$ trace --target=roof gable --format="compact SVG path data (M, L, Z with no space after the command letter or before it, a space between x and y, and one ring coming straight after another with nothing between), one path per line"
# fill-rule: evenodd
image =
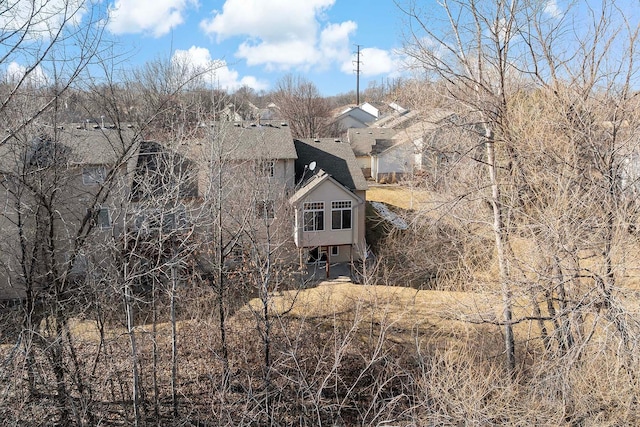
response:
M359 106L354 107L350 107L339 114L336 118L336 120L340 120L346 117L351 117L355 119L364 123L369 122L375 121L377 116L368 111L367 111Z
M374 106L368 102L367 102L360 104L359 108L375 117L375 118L379 117L379 109Z
M376 145L383 145L387 148L389 147L389 143L381 141L389 141L394 139L397 132L393 129L381 128L368 128L364 129L349 129L347 135L348 141L353 151L356 156L369 156L373 151L377 150Z
M349 198L359 203L364 201L354 193L342 185L323 170L321 169L311 179L307 181L305 185L296 191L289 201L292 204L296 204L310 195L316 190L326 185L331 185L335 187L337 191L344 194L344 196Z

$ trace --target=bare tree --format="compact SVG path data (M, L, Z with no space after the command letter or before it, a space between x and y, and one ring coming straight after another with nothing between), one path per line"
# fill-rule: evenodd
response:
M43 115L47 115L48 121L53 122L49 115L55 108L56 103L61 105L61 97L87 69L107 43L103 33L106 20L97 5L81 0L71 0L59 1L48 0L40 2L28 2L8 1L0 16L1 21L0 44L2 51L0 55L0 62L6 70L0 89L2 96L0 103L1 125L7 132L0 142L4 143L33 124Z
M499 178L495 142L508 144L508 94L512 89L509 77L512 72L510 60L510 47L516 31L516 2L482 5L474 3L444 2L443 12L450 24L443 33L438 33L427 22L414 3L404 10L410 20L410 32L407 47L407 54L423 67L451 84L450 91L456 101L463 102L470 110L479 113L479 121L484 127L485 162L489 189L487 199L492 207L492 226L499 269L499 278L502 288L506 356L509 369L515 369L515 345L512 326L512 287L508 257L509 247L509 230L504 218L509 216L508 207L504 202ZM435 48L428 44L434 42Z
M444 1L440 14L429 18L416 1L402 8L408 18L406 54L433 79L446 102L470 121L481 125L485 156L476 159L486 168L486 189L455 196L459 201L481 193L491 205L493 230L503 305L503 319L507 364L512 371L516 366L513 325L520 321L513 317L513 293L530 294L533 270L529 259L511 244L513 236L535 228L541 232L539 246L546 248L543 258L549 260L548 275L553 285L547 289L548 305L564 346L573 346L576 330L570 334L566 322L569 317L576 321L580 318L568 302L572 298L584 301L583 277L590 277L592 289L599 289L606 301L610 297L616 269L613 259L614 236L621 236L618 223L628 214L621 207L623 197L619 185L622 167L635 145L630 138L635 126L635 103L630 95L636 80L633 70L637 54L634 48L638 33L638 22L624 15L617 1L604 2L598 8L574 6L558 11L536 1L472 2ZM625 318L620 303L604 303L611 311L607 316L619 331L623 342L627 344L629 333L619 319ZM589 245L597 245L602 255L597 273L590 268L588 274L581 261ZM553 204L559 202L555 190L581 205L569 204L570 210L552 211ZM562 226L562 236L547 234L551 211ZM539 311L538 287L533 293L532 306L539 320L548 318ZM585 229L585 215L595 215L594 227ZM580 201L598 199L598 203L587 209ZM584 25L578 28L572 20L576 15L583 18ZM562 149L549 149L552 142L565 141ZM611 54L621 59L610 63ZM552 190L557 182L563 182L562 187ZM566 224L569 212L576 215ZM559 169L545 169L551 164ZM546 327L542 321L543 336Z
M287 75L278 81L275 93L273 95L273 99L278 108L283 119L287 121L292 131L294 138L311 138L331 136L331 112L329 102L321 96L314 84L299 76Z

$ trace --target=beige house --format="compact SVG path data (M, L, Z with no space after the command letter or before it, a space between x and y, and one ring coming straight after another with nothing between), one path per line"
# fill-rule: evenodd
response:
M73 280L73 276L81 272L88 256L112 235L122 233L125 218L118 214L119 201L129 192L139 144L134 133L128 130L120 131L112 129L79 127L63 128L54 129L51 134L28 139L12 138L0 147L0 187L1 191L0 228L2 235L0 242L0 299L22 298L26 292L38 291Z
M452 112L444 110L437 109L421 116L412 111L401 114L392 114L381 119L370 127L358 129L349 129L347 133L347 140L353 150L366 178L382 183L397 182L406 176L410 176L416 170L435 170L437 164L442 155L439 151L444 128L448 125L454 116Z
M291 251L307 259L325 257L334 262L357 260L365 250L364 227L366 182L349 145L331 140L294 141L287 125L282 123L260 124L226 122L201 129L199 137L167 144L143 140L131 129L80 128L60 129L51 138L20 142L14 139L0 147L0 171L2 195L0 257L0 299L23 298L29 290L40 292L57 283L81 278L89 264L95 265L107 259L101 249L118 243L126 250L129 241L136 242L144 235L171 234L178 238L182 230L194 229L196 233L207 233L206 203L220 196L229 227L242 219L257 237L266 224L280 227L283 247L288 239ZM48 211L33 200L39 195L26 190L24 178L41 187L43 194L54 195L55 207ZM56 251L51 255L41 243L51 235ZM20 247L21 232L28 247ZM217 172L225 176L224 181L217 181ZM215 194L220 182L223 194Z
M365 177L381 183L395 182L413 171L415 156L415 148L413 144L400 138L400 132L394 129L382 128L366 128L364 129L348 129L347 139L352 148Z
M299 250L301 263L321 261L338 262L349 262L361 259L366 250L365 231L365 207L367 184L353 152L348 144L332 139L306 139L294 141L298 155L297 169L298 185L297 190L289 200L294 208L294 241Z
M275 185L282 189L292 189L295 184L295 162L297 158L297 154L290 129L286 123L276 122L271 122L259 124L252 122L241 122L231 123L219 122L211 124L210 128L203 130L203 137L185 142L184 147L178 147L179 152L184 151L189 158L200 163L200 170L201 180L207 173L208 165L215 163L225 163L229 165L244 165L248 173L268 179L271 185Z

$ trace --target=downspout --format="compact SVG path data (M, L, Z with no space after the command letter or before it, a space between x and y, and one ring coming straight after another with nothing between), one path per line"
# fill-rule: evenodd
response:
M358 221L355 221L355 223L356 227L353 227L352 225L351 232L351 242L350 249L351 253L353 250L354 242L357 240L354 238L354 234L356 237L358 233L354 230L354 229L359 226ZM354 210L352 207L352 211L351 215L353 220L354 214ZM351 255L350 255L351 257L353 256Z
M304 246L302 240L303 238L300 225L300 204L296 204L295 209L295 234L296 246L298 247L299 255L299 262L300 268L302 271L304 267L303 260L303 250Z

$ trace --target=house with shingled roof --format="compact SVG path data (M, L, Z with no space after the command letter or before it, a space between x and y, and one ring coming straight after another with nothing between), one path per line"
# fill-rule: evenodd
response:
M396 182L417 169L428 168L432 162L433 152L432 148L433 138L437 130L441 128L455 116L451 111L436 109L425 115L419 116L412 111L389 115L380 119L369 127L348 129L346 138L353 150L366 178L382 183Z
M123 232L124 218L116 213L119 201L129 193L140 144L139 137L133 130L82 126L61 126L34 137L14 136L0 146L0 185L2 197L0 212L0 228L3 234L0 244L0 299L23 298L27 292L37 292L58 283L72 281L81 270L87 256L111 237Z
M330 138L302 139L294 142L298 156L296 163L296 179L298 183L295 192L289 200L294 209L294 241L299 251L301 263L321 261L336 262L351 262L361 259L366 251L365 230L365 207L367 184L361 169L349 144Z
M255 124L249 123L219 122L201 126L196 137L169 143L144 140L134 129L80 128L61 129L49 138L20 142L14 139L1 147L0 177L4 177L5 196L0 221L3 231L0 265L0 299L23 298L28 285L20 281L19 231L15 226L17 213L15 206L28 206L29 199L19 199L9 191L13 176L33 170L40 174L58 174L58 184L64 209L55 211L60 236L55 235L56 245L68 255L55 261L66 269L59 274L82 277L88 266L105 260L98 249L108 241L124 241L162 233L179 236L183 229L198 233L206 232L206 224L200 223L203 213L201 207L208 197L215 197L216 170L225 170L224 209L229 221L247 221L255 236L260 236L260 226L277 222L290 246L291 262L327 259L333 262L346 262L359 259L365 248L365 195L367 184L349 144L331 139L294 141L288 126L280 122ZM93 225L82 243L75 237L86 223ZM46 273L43 269L41 286L46 286Z

